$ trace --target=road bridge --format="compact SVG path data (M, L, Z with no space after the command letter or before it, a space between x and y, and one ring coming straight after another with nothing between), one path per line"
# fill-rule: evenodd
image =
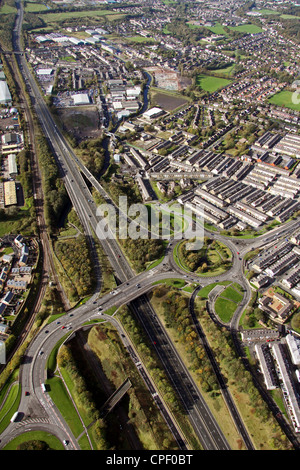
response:
M100 410L100 414L103 419L119 402L128 391L132 385L132 384L129 378L127 378L123 383L108 399L101 408Z

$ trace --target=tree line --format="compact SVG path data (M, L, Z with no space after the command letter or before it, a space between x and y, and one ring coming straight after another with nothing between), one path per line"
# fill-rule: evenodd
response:
M39 134L36 138L36 145L42 177L44 198L44 213L46 224L49 230L50 235L53 235L57 229L57 223L68 201L68 196L63 183L60 177L59 170L46 138Z

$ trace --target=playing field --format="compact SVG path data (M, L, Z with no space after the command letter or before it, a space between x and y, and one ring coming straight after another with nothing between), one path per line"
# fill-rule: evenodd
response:
M263 32L262 31L262 29L260 27L253 24L246 24L242 25L234 27L229 27L231 30L240 32L254 34Z
M268 101L273 104L283 107L289 108L298 111L300 111L300 93L297 94L290 91L282 91L272 96ZM295 102L293 102L293 98Z
M202 90L207 91L210 93L213 93L218 90L226 86L231 83L231 81L226 79L201 74L197 76L196 83Z

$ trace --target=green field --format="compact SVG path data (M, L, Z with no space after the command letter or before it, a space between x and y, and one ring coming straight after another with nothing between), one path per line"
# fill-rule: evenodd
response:
M5 4L1 6L0 10L0 14L7 14L16 13L16 8L13 7L9 5Z
M44 11L48 9L46 5L32 2L27 2L25 8L25 12L35 12Z
M215 309L216 313L222 321L226 323L230 321L231 321L233 315L237 307L236 303L221 297L218 297L218 298L215 303Z
M278 106L285 107L293 110L300 111L300 102L298 104L293 102L292 100L293 92L285 90L278 93L269 98L269 103L274 104ZM296 101L300 101L300 93L299 93Z
M222 292L222 297L235 302L239 302L242 300L243 296L241 293L237 292L233 287L229 286Z
M217 23L212 27L207 28L212 32L217 35L226 35L226 33L223 27L220 23Z
M261 9L259 10L252 10L252 12L257 12L261 13L262 16L267 15L280 15L280 13L274 10L266 9Z
M286 14L282 14L280 17L280 18L285 19L300 19L300 17L298 16Z
M229 27L231 30L240 32L254 34L262 32L262 30L260 27L253 24L245 24L243 25L242 25L234 27Z
M217 69L211 70L209 71L215 74L221 74L225 75L229 77L231 76L234 70L235 66L235 64L234 64L227 67L221 69Z
M253 34L262 32L262 30L259 26L252 24L248 23L250 24L246 24L234 27L229 27L230 30L240 32ZM212 32L217 35L223 35L228 36L228 34L224 29L223 25L219 23L217 23L212 27L207 28Z
M196 84L203 90L212 93L226 86L231 83L231 81L226 79L211 76L200 74L201 75L197 75Z
M155 43L156 41L150 37L146 37L138 35L134 36L128 37L125 37L126 41L131 42L138 43L142 43L146 42L146 43L150 42Z
M109 19L118 19L122 18L126 16L125 14L120 14L116 12L109 10L89 10L85 11L75 11L71 12L53 13L49 13L43 14L42 19L47 23L62 22L68 19L82 18L93 17L97 17L105 16Z

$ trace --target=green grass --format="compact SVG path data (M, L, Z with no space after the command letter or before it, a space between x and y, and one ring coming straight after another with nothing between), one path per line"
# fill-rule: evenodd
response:
M226 35L226 33L223 27L219 22L212 27L207 28L212 32L217 35Z
M254 34L263 32L262 31L262 30L259 26L252 24L246 24L242 25L234 27L229 27L231 30L240 32Z
M48 392L53 401L60 411L63 417L69 425L71 430L73 434L77 437L83 432L83 427L79 417L75 409L67 391L65 388L63 383L60 378L54 377L46 381L49 387L50 385L50 391Z
M26 3L25 12L31 12L31 13L43 11L48 10L47 6L43 4L36 3L30 2L28 2Z
M229 299L235 302L239 302L242 300L243 296L243 295L238 292L232 287L230 286L231 287L227 287L222 293L222 297L225 298Z
M252 12L257 12L261 13L262 16L267 15L280 15L280 13L274 10L266 9L261 9L259 10L252 10Z
M231 284L231 281L224 281L219 283L215 283L209 284L210 285L204 287L198 292L198 296L203 298L208 299L209 294L213 288L217 285L227 285Z
M235 31L246 33L254 34L262 32L262 29L258 26L254 24L246 24L233 27L228 27L230 30ZM228 33L226 33L222 24L218 23L217 23L212 27L207 28L212 32L217 35L223 35L228 37Z
M225 299L221 297L218 297L215 303L215 309L216 313L223 322L227 323L231 320L234 313L237 307L237 304L229 300Z
M46 22L44 23L62 22L69 19L74 19L92 17L103 16L107 16L109 20L112 17L117 17L114 19L118 19L125 16L124 14L119 14L115 12L108 10L89 10L85 11L77 11L57 13L47 13L42 15L42 19Z
M210 93L213 93L218 90L226 86L231 83L231 81L226 79L200 74L198 75L197 76L196 83L202 90L207 91Z
M184 280L178 279L165 279L163 280L154 282L153 285L160 284L164 283L165 284L173 287L180 288L184 287L186 283Z
M149 43L147 42L155 43L156 41L150 37L146 37L137 35L135 36L124 38L127 40L125 41L136 43L145 43L143 42Z
M12 7L12 6L5 4L0 8L0 14L7 14L16 13L16 8Z
M235 64L233 64L229 66L221 69L217 69L211 70L212 73L217 74L221 74L225 75L229 77L231 76L234 70L235 66Z
M9 442L2 450L16 450L19 445L26 442L33 440L43 441L47 443L51 450L64 450L63 444L52 434L41 431L28 431L25 433L20 435Z
M280 16L280 18L285 19L298 19L298 21L300 17L298 16L286 14L284 14Z
M269 103L274 104L278 106L284 107L298 111L300 111L300 102L299 104L295 103L292 102L293 92L285 90L274 95L270 98L268 99ZM300 96L299 92L297 97L296 95L297 101L300 101Z
M19 404L21 395L21 389L19 385L20 384L13 384L7 396L7 398L0 412L0 433L2 433L10 423L10 420L13 415L18 409Z

